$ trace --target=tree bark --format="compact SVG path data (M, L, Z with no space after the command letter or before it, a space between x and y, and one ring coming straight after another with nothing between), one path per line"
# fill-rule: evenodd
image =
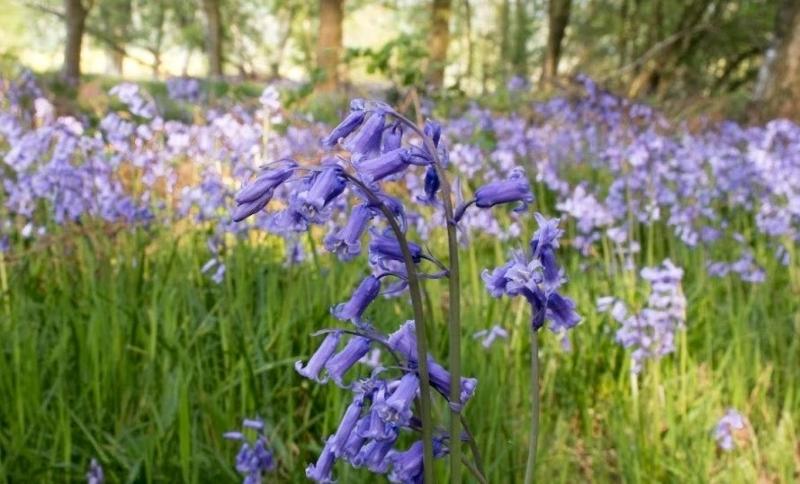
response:
M432 20L429 38L430 53L428 73L428 82L437 89L443 86L444 76L449 40L449 24L451 12L451 0L433 0L432 7Z
M79 82L81 73L81 56L82 44L85 27L85 22L88 12L80 0L65 0L64 4L65 8L66 40L65 45L63 65L63 77L69 83L75 85Z
M569 21L571 6L571 0L549 0L548 5L548 34L546 47L544 64L541 77L541 82L544 83L556 77L558 72L558 65L561 57L563 41L565 35L565 31Z
M527 44L529 36L529 21L527 13L527 8L528 0L515 0L516 22L514 44L514 50L512 60L515 75L525 76L527 73Z
M784 117L800 121L800 3L795 0L783 0L778 12L776 32L775 57L770 66L765 93L767 114L771 117Z
M207 35L206 44L208 63L209 75L213 77L222 77L223 73L223 34L219 0L203 0L203 8L205 12L207 23Z
M340 81L339 70L340 60L343 49L343 40L342 27L344 15L343 10L344 0L320 0L319 5L320 15L317 45L317 66L324 78L317 86L318 92L331 92L338 89Z

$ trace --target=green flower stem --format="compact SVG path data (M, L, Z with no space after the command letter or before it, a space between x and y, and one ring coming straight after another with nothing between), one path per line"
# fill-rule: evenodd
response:
M524 482L526 484L531 484L535 482L535 471L539 426L540 396L539 377L538 338L538 331L534 330L531 333L531 421L529 447Z

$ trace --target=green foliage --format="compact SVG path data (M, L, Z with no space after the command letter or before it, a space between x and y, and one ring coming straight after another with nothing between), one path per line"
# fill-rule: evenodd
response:
M102 227L86 226L51 231L52 240L31 246L19 239L1 263L8 276L0 307L0 482L80 481L91 457L99 458L112 482L233 482L236 445L221 439L222 432L237 428L241 417L260 415L269 423L268 433L280 467L275 482L303 482L303 468L319 452L322 437L333 430L347 402L347 393L309 383L296 374L291 365L313 352L319 340L308 334L333 325L328 306L345 299L364 272L360 262L343 265L320 253L319 266L283 267L281 242L268 236L230 246L224 256L229 271L219 287L198 271L208 257L203 227L180 233L167 230L121 232L111 239ZM656 264L667 256L688 270L683 286L688 302L687 331L679 336L677 353L649 366L635 384L629 373L629 355L613 341L614 322L593 310L596 297L613 294L643 303L645 288L610 249L589 260L566 248L559 255L571 280L567 287L585 320L571 335L572 352L565 352L554 335L544 332L541 352L543 405L539 482L784 482L794 482L799 463L796 453L800 404L795 370L800 364L800 308L790 277L800 269L769 262L764 285L748 285L729 278L711 279L704 272L705 261L728 253L731 247L718 247L711 253L686 249L665 225L637 231L643 247L637 265ZM479 271L502 262L512 245L479 238L462 252L464 351L464 372L479 379L478 392L464 412L484 454L490 482L506 482L523 471L528 420L528 309L524 302L490 298L483 288ZM720 454L709 432L729 405L746 414L751 424L736 451ZM424 287L432 322L432 352L445 359L447 342L443 331L447 283L429 280ZM379 300L366 316L387 332L409 315L404 300ZM468 335L497 323L511 330L510 340L486 351ZM340 482L375 482L367 472L340 469ZM755 241L756 256L770 262L766 240ZM748 234L753 220L734 215L735 225ZM443 241L435 239L431 249L438 252ZM443 483L446 465L437 468Z
M348 49L345 58L346 62L361 60L365 61L367 73L380 73L387 77L394 86L407 88L412 87L422 88L424 83L424 71L423 67L428 54L423 37L419 35L401 34L379 48Z

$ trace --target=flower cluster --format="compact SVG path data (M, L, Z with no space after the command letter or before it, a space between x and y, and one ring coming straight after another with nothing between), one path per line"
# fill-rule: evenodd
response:
M636 314L629 314L624 303L612 297L603 297L598 300L598 311L603 312L610 311L612 317L622 325L616 332L616 339L624 348L633 349L631 356L633 364L631 370L636 373L641 372L645 362L650 359L658 359L675 351L675 333L684 328L686 317L686 300L681 287L683 270L667 259L658 267L645 267L640 274L651 286L646 307Z
M488 291L493 297L510 296L522 296L530 303L532 311L531 327L535 332L543 327L546 321L550 321L550 328L553 332L560 333L572 328L581 320L574 309L576 304L569 298L561 295L559 289L567 281L563 271L559 266L556 259L556 250L563 232L558 226L559 219L546 219L540 214L536 214L536 219L540 227L531 239L529 253L517 250L512 253L511 260L504 265L493 270L484 269L482 277Z
M719 420L714 429L713 436L717 443L718 447L724 451L732 451L736 446L735 438L738 433L745 430L747 424L746 418L733 408L727 410L724 416Z
M236 468L238 472L245 476L242 484L260 484L264 474L274 469L275 465L272 453L269 449L265 433L265 425L263 421L259 419L244 419L242 426L245 429L249 429L255 431L257 436L255 440L249 440L243 431L232 431L224 434L224 438L242 443L238 454L236 458Z
M451 374L430 355L419 353L417 341L416 321L408 321L392 334L383 334L363 316L367 308L381 293L397 296L410 289L412 272L431 279L449 276L448 268L420 245L410 241L409 208L386 190L386 183L406 180L409 194L417 186L408 180L422 179L420 195L412 198L420 207L442 208L445 204L437 202L449 156L440 124L428 120L421 129L383 103L354 100L345 119L321 140L326 152L318 165L304 165L289 157L266 165L236 196L232 219L238 222L266 211L266 229L283 234L307 231L313 224L330 227L323 246L342 261L351 261L366 251L372 272L359 283L349 300L330 308L335 319L352 323L352 328L327 330L320 346L307 362L297 362L296 369L301 375L322 384L331 381L355 394L336 432L327 439L318 461L307 468L307 477L318 482L332 482L333 464L338 460L388 476L394 482L420 482L424 470L421 440L404 451L394 448L403 432L417 432L424 423L424 416L416 415L414 402L423 398L423 378L453 408L462 408L473 395L478 381L471 378L459 378L459 401L450 401ZM457 224L471 206L483 209L506 203L528 204L534 199L522 170L515 170L507 179L490 182L476 190L473 199L459 205L449 223ZM377 366L369 379L346 378L347 374L378 345L394 357L392 366ZM434 455L441 456L448 452L449 434L436 435ZM549 258L546 241L536 254ZM275 211L269 211L272 200L279 198ZM424 362L427 374L422 374L420 365ZM368 233L369 244L361 243Z

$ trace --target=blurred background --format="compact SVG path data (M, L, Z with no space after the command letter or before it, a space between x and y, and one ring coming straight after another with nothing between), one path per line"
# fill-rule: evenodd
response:
M559 80L581 72L621 95L647 99L676 114L704 112L749 120L797 116L800 93L800 7L795 0L407 0L63 0L0 0L0 52L5 64L21 64L74 87L81 80L117 78L162 80L174 76L225 78L227 83L284 79L310 88L306 92L346 94L365 89L401 89L411 87L442 97L487 97L515 83L540 93L559 85Z

